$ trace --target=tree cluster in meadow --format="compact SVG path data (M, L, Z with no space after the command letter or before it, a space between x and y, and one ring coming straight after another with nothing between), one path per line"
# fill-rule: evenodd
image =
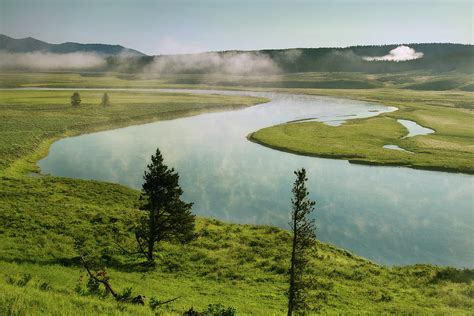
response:
M78 92L74 92L70 98L71 100L71 105L74 107L78 107L81 103L82 101L79 93ZM110 98L108 94L109 93L104 93L102 97L100 105L104 107L107 107L111 105Z

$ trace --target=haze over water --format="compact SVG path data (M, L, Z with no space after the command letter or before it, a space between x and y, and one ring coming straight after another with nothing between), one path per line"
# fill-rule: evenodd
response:
M316 202L317 237L380 263L388 264L430 263L463 267L474 267L473 238L474 233L473 176L393 167L373 167L350 164L346 161L299 156L274 150L249 142L245 136L261 128L297 119L313 118L333 124L340 124L342 120L376 115L378 111L392 111L385 106L355 101L323 97L251 92L218 92L224 94L246 94L270 97L272 102L236 111L205 114L198 116L135 126L63 139L52 145L49 156L39 162L42 172L62 176L110 181L140 189L143 172L153 152L159 147L167 163L179 172L185 200L194 202L193 211L199 215L233 222L277 225L286 228L289 219L291 186L294 180L293 170L303 167L307 169L309 179L308 188Z

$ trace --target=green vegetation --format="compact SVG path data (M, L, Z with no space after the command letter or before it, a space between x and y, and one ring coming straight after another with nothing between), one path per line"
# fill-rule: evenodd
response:
M163 254L157 259L156 271L142 268L137 257L121 254L115 240L127 249L134 249L135 238L127 229L136 213L135 205L139 192L114 184L44 176L39 178L1 178L0 218L2 233L0 237L0 302L1 314L17 313L72 314L117 313L121 309L134 314L153 314L149 306L119 305L110 297L104 299L84 292L88 280L75 251L75 240L82 237L90 251L100 254L107 262L110 281L119 293L129 286L136 293L145 295L148 303L153 296L161 300L182 296L162 311L181 312L192 307L203 311L210 303L219 303L236 308L239 313L266 315L286 313L287 268L289 264L291 236L288 231L266 226L227 224L211 219L197 219L197 240L184 246L162 243L158 252ZM424 265L392 268L383 267L326 244L318 243L317 252L310 262L310 272L318 283L318 288L310 292L310 302L326 313L346 313L465 314L474 307L472 273ZM24 287L10 281L22 279L27 273L33 277Z
M102 97L101 104L102 106L107 107L105 106L109 106L111 105L110 100L110 99L107 93L104 93Z
M427 71L410 71L398 73L322 72L307 72L260 76L254 75L241 76L237 75L203 74L162 74L155 76L140 74L136 74L85 72L79 73L57 72L32 73L4 72L0 74L0 87L10 88L15 87L35 87L74 88L188 88L194 89L201 88L242 89L281 89L285 88L298 89L359 89L366 91L365 89L387 88L394 89L441 90L458 89L468 91L472 91L473 80L472 75L458 72L451 72L440 74Z
M0 91L0 112L2 123L0 127L0 173L18 174L37 171L36 161L47 154L50 144L59 138L90 132L179 117L194 115L208 111L228 110L268 101L266 99L234 96L208 95L195 95L182 93L148 92L117 92L109 93L114 99L113 106L103 107L99 105L103 91L81 91L82 104L73 108L68 102L73 91Z
M349 90L344 92L327 90L296 90L300 93L341 96L398 107L398 111L382 114L372 118L351 120L340 126L335 127L316 122L289 123L262 129L250 135L250 139L261 144L281 150L306 155L333 158L347 159L353 162L370 164L398 165L417 168L461 172L474 174L474 113L471 107L474 102L474 94L467 92L454 91L446 92L418 92L399 89L379 89L361 91ZM404 138L408 131L395 119L406 119L414 121L423 126L435 130L435 134ZM414 153L384 149L383 145L393 144Z
M79 106L81 102L80 94L78 92L74 92L72 96L71 97L71 105L74 106Z
M164 241L172 241L184 244L194 239L195 216L191 212L193 203L187 203L181 200L183 191L179 185L179 175L173 168L169 168L163 162L163 156L158 148L155 153L151 158L151 162L145 171L141 200L142 204L140 208L145 214L140 220L135 231L135 235L139 250L151 264L155 264L155 246Z
M310 218L311 213L314 211L315 201L309 199L309 193L306 187L306 170L303 168L294 172L296 179L293 185L291 202L292 206L290 227L292 235L291 252L290 267L288 272L289 276L288 303L288 316L295 314L303 314L311 308L311 302L309 294L312 288L318 288L318 283L313 281L311 272L309 272L309 263L313 254L317 252L316 243L316 231L315 220Z
M104 91L81 91L82 104L78 107L71 107L69 99L74 90L66 91L0 91L0 238L0 314L10 315L39 314L83 315L100 314L132 314L136 315L179 314L192 307L197 311L235 308L238 314L277 315L286 313L287 303L285 295L291 247L291 235L289 231L267 226L228 224L212 219L196 218L197 238L189 244L179 245L163 242L158 247L155 270L143 266L141 258L125 252L137 250L132 228L139 213L137 206L139 192L116 184L48 176L30 177L25 174L37 170L35 162L47 153L50 144L58 138L146 122L196 114L203 111L231 109L266 101L256 98L174 93L128 92L108 91L113 103L106 108L99 104ZM308 292L311 309L330 314L469 314L474 307L473 271L422 265L390 268L378 265L327 244L317 242L317 252L310 258L309 269L317 286ZM446 142L466 140L464 145L471 145L469 137L464 136L470 129L461 122L470 119L471 94L454 91L439 93L412 92L402 93L393 89L352 90L294 90L300 93L327 94L368 100L398 106L401 111L382 116L381 120L393 120L399 114L432 128L431 122L438 122L436 137L441 131ZM127 287L145 296L146 306L119 303L111 297L100 297L87 287L87 276L78 257L78 248L105 261L110 280L117 292L127 294ZM158 86L152 81L137 82L113 77L86 77L68 74L29 74L24 77L34 86L40 81L80 86L82 81L74 82L73 78L94 84L107 85L114 80L121 84ZM22 85L26 82L17 74L1 74L3 85ZM178 296L182 298L155 309L157 303Z

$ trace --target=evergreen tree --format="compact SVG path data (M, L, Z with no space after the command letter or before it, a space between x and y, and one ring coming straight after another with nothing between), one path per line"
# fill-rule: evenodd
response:
M305 279L305 273L308 262L308 253L315 243L315 225L314 220L309 218L310 214L314 211L315 202L308 198L309 193L304 183L307 181L305 168L294 172L297 178L294 183L292 191L293 195L291 200L292 206L292 219L290 224L293 235L292 245L291 262L289 273L288 308L288 315L295 313L300 314L304 313L307 308L306 296L308 283Z
M107 93L104 93L102 99L101 104L104 108L105 107L110 105L110 101L109 97Z
M71 105L74 106L79 106L81 102L81 100L80 96L78 92L74 92L72 96L71 97Z
M184 193L179 185L179 175L173 168L169 169L163 162L163 158L158 148L156 154L151 156L151 164L148 165L144 175L144 182L142 188L142 194L140 199L143 203L140 209L145 212L146 216L143 216L136 231L136 238L140 250L145 256L149 262L154 262L154 250L155 244L161 241L169 241L185 243L193 239L194 235L195 217L191 212L192 203L186 203L181 200L181 195Z

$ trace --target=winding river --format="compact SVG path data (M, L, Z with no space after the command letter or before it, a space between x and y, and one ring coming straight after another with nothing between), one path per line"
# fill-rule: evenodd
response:
M372 116L395 109L372 103L325 97L255 92L204 91L191 90L192 93L241 94L268 97L272 102L234 111L204 114L197 116L134 126L62 139L52 145L49 155L38 163L42 172L60 176L116 182L135 188L140 188L144 169L156 147L160 148L168 165L174 166L179 173L185 200L194 202L193 210L196 214L232 222L266 224L288 227L291 185L294 180L293 170L303 167L307 169L309 179L308 187L317 204L316 218L318 239L346 249L380 263L391 265L425 263L474 268L474 208L473 203L474 177L469 175L417 170L407 168L354 165L346 161L299 156L270 149L248 141L245 136L261 128L289 121L310 119L336 125L350 119Z

